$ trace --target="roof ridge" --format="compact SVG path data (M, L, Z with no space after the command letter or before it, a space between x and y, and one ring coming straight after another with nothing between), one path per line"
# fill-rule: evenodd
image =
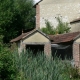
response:
M22 34L15 38L10 41L11 42L19 41L20 40L25 38L26 37L27 37L33 33L37 31L47 38L49 39L49 37L44 33L40 30L38 29L33 29L32 31L25 33Z

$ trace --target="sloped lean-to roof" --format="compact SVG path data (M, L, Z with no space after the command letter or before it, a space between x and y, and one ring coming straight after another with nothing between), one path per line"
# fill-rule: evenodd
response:
M39 30L33 29L35 30L29 31L31 32L24 33L17 37L11 40L10 42L16 42L20 40L25 38L26 37L27 37L32 34L36 32L38 32L42 34L44 36L49 39L49 37L45 34Z
M80 32L75 32L71 33L62 34L54 35L49 35L49 37L52 43L55 44L59 43L63 43L67 42L72 41L77 38L80 34Z

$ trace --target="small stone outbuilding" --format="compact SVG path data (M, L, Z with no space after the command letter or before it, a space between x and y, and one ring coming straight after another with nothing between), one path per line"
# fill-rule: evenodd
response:
M52 48L52 52L54 55L53 50L54 52L54 48L57 49L58 53L57 51L58 56L60 53L63 60L65 56L66 57L67 56L70 61L69 57L70 58L71 58L75 65L76 66L80 67L80 32L72 32L74 33L70 33L55 35L49 35L50 39L52 42L51 41ZM58 45L53 45L56 44Z
M26 49L31 48L33 50L35 50L35 54L38 50L40 51L42 51L46 54L44 55L50 56L52 55L53 56L57 50L57 54L59 57L60 55L63 60L66 55L67 57L72 59L74 61L75 65L80 67L80 32L67 33L63 34L53 35L47 35L42 32L39 30L34 29L34 30L31 31L26 33L22 33L21 35L16 38L11 40L10 42L12 43L16 42L16 45L17 43L19 53L23 51L22 50L26 51Z
M33 50L39 51L38 50L45 52L43 53L46 53L46 55L50 55L51 51L51 43L48 36L39 30L34 29L34 30L31 31L27 33L23 33L19 36L16 38L11 40L10 42L16 42L18 46L18 49L19 53L22 52L23 49L24 51L28 48L31 48Z

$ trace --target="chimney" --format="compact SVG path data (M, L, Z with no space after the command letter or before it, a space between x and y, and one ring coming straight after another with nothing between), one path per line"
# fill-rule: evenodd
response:
M40 5L38 3L36 6L36 29L40 29Z

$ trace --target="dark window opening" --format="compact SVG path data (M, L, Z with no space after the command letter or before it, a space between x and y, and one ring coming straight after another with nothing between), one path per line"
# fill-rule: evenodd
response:
M37 53L42 53L44 50L44 45L27 45L26 47L26 51L28 49L32 51L35 56Z
M52 47L52 54L53 58L55 55L63 60L65 59L72 60L73 58L72 49L72 45L67 46L69 45L65 46L62 46Z

